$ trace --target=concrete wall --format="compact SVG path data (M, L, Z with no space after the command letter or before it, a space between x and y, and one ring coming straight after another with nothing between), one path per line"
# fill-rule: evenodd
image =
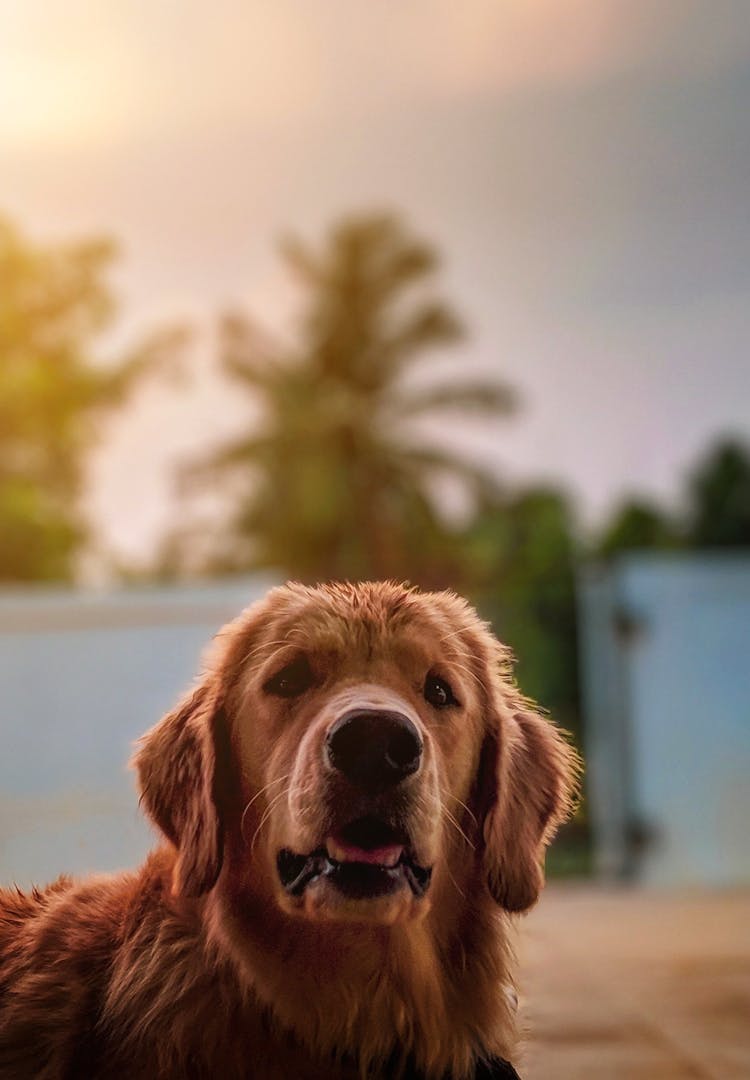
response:
M590 569L581 580L582 654L586 709L589 792L600 869L660 884L728 884L750 881L750 557L717 556L669 557L643 554L626 557L608 569Z
M245 579L207 587L139 589L107 593L54 591L0 593L0 884L44 883L61 873L110 870L137 864L154 839L138 810L133 777L126 767L134 740L170 708L196 675L202 652L218 628L266 591L269 582Z

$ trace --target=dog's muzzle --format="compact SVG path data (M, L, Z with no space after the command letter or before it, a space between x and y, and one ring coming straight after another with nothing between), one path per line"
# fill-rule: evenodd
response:
M290 896L299 897L316 881L323 879L348 898L358 900L371 899L392 894L407 886L416 898L423 898L429 887L432 871L418 863L404 837L386 823L370 818L361 818L349 824L321 847L308 854L297 854L286 847L277 854L277 868L281 884Z

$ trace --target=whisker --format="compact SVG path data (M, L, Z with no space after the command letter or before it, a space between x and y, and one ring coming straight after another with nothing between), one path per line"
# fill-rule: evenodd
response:
M266 649L270 649L276 646L280 646L288 644L288 639L279 639L277 640L264 642L249 650L242 658L241 663L242 663Z
M458 803L468 814L472 819L477 826L479 825L478 820L475 815L467 805L467 804L460 799L446 792L447 797Z
M455 649L449 658L456 657L469 661L476 661L477 657L473 653L463 650Z
M472 850L476 850L474 844L468 837L461 827L459 823L452 814L446 807L443 807L443 812L446 818L454 827L467 844Z
M269 818L275 806L278 802L289 794L290 787L288 787L273 797L265 811L258 826L255 831L250 846L250 856L252 856L257 839L264 825Z
M466 901L466 895L462 889L459 886L455 878L448 867L446 865L446 871L453 885L460 896Z
M308 780L300 784L295 785L294 795L295 799L294 813L296 817L302 818L309 815L317 810L320 799L317 785L317 781L313 778L309 778ZM318 795L317 799L310 800L306 797Z
M479 686L482 686L481 680L477 674L466 666L459 663L453 662L452 666L456 669L464 673L465 675Z
M244 841L244 826L246 814L255 801L273 786L286 780L292 775L288 773L271 781L259 790L249 801L245 807L241 816L240 829L241 835Z

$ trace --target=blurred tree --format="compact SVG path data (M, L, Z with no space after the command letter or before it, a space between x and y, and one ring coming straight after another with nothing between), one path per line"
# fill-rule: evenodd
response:
M511 646L518 659L518 679L525 692L555 713L556 718L572 731L578 728L579 702L575 584L575 525L573 509L564 493L543 487L527 489L507 497L497 496L483 501L464 538L468 561L474 570L473 595L501 639Z
M175 330L158 335L113 365L99 366L92 355L92 340L110 324L114 313L113 299L103 277L115 254L111 243L101 240L49 247L36 246L0 217L0 581L67 580L73 575L75 559L88 534L78 501L86 456L95 441L98 415L120 403L145 373L155 370L170 356L180 336Z
M636 498L621 506L604 528L595 548L595 553L606 558L628 550L653 550L696 549L750 546L750 451L737 439L723 438L713 445L695 467L688 479L685 502L687 509L683 515L673 514L645 498Z
M462 330L450 306L417 289L428 284L438 264L433 248L412 236L394 216L376 215L343 221L331 231L325 248L317 254L295 239L283 244L283 257L305 292L305 306L297 343L288 349L270 344L248 318L234 313L224 319L221 331L222 366L237 386L259 400L264 411L257 431L228 443L186 473L199 488L236 484L237 498L229 526L204 565L214 571L268 566L305 580L405 577L429 586L450 580L456 550L436 510L432 486L436 478L450 474L477 491L490 484L486 475L445 448L422 443L414 423L419 417L442 414L506 416L514 406L514 396L504 383L468 379L437 383L408 379L422 357L459 339ZM172 538L166 564L180 562L179 539Z
M738 441L728 438L715 444L693 472L688 482L688 496L689 504L686 527L686 537L690 546L701 548L750 546L750 451Z
M597 548L597 552L600 556L609 557L622 551L638 549L663 550L673 549L681 543L679 527L666 512L654 504L642 498L637 498L624 503L614 514L612 519L605 527Z

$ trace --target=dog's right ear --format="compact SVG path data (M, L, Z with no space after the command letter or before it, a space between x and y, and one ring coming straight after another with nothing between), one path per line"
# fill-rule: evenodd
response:
M221 868L223 839L220 815L215 796L217 724L222 720L222 711L210 678L140 739L133 761L139 780L141 802L149 816L178 850L174 884L175 893L186 896L198 896L210 890L217 880Z

